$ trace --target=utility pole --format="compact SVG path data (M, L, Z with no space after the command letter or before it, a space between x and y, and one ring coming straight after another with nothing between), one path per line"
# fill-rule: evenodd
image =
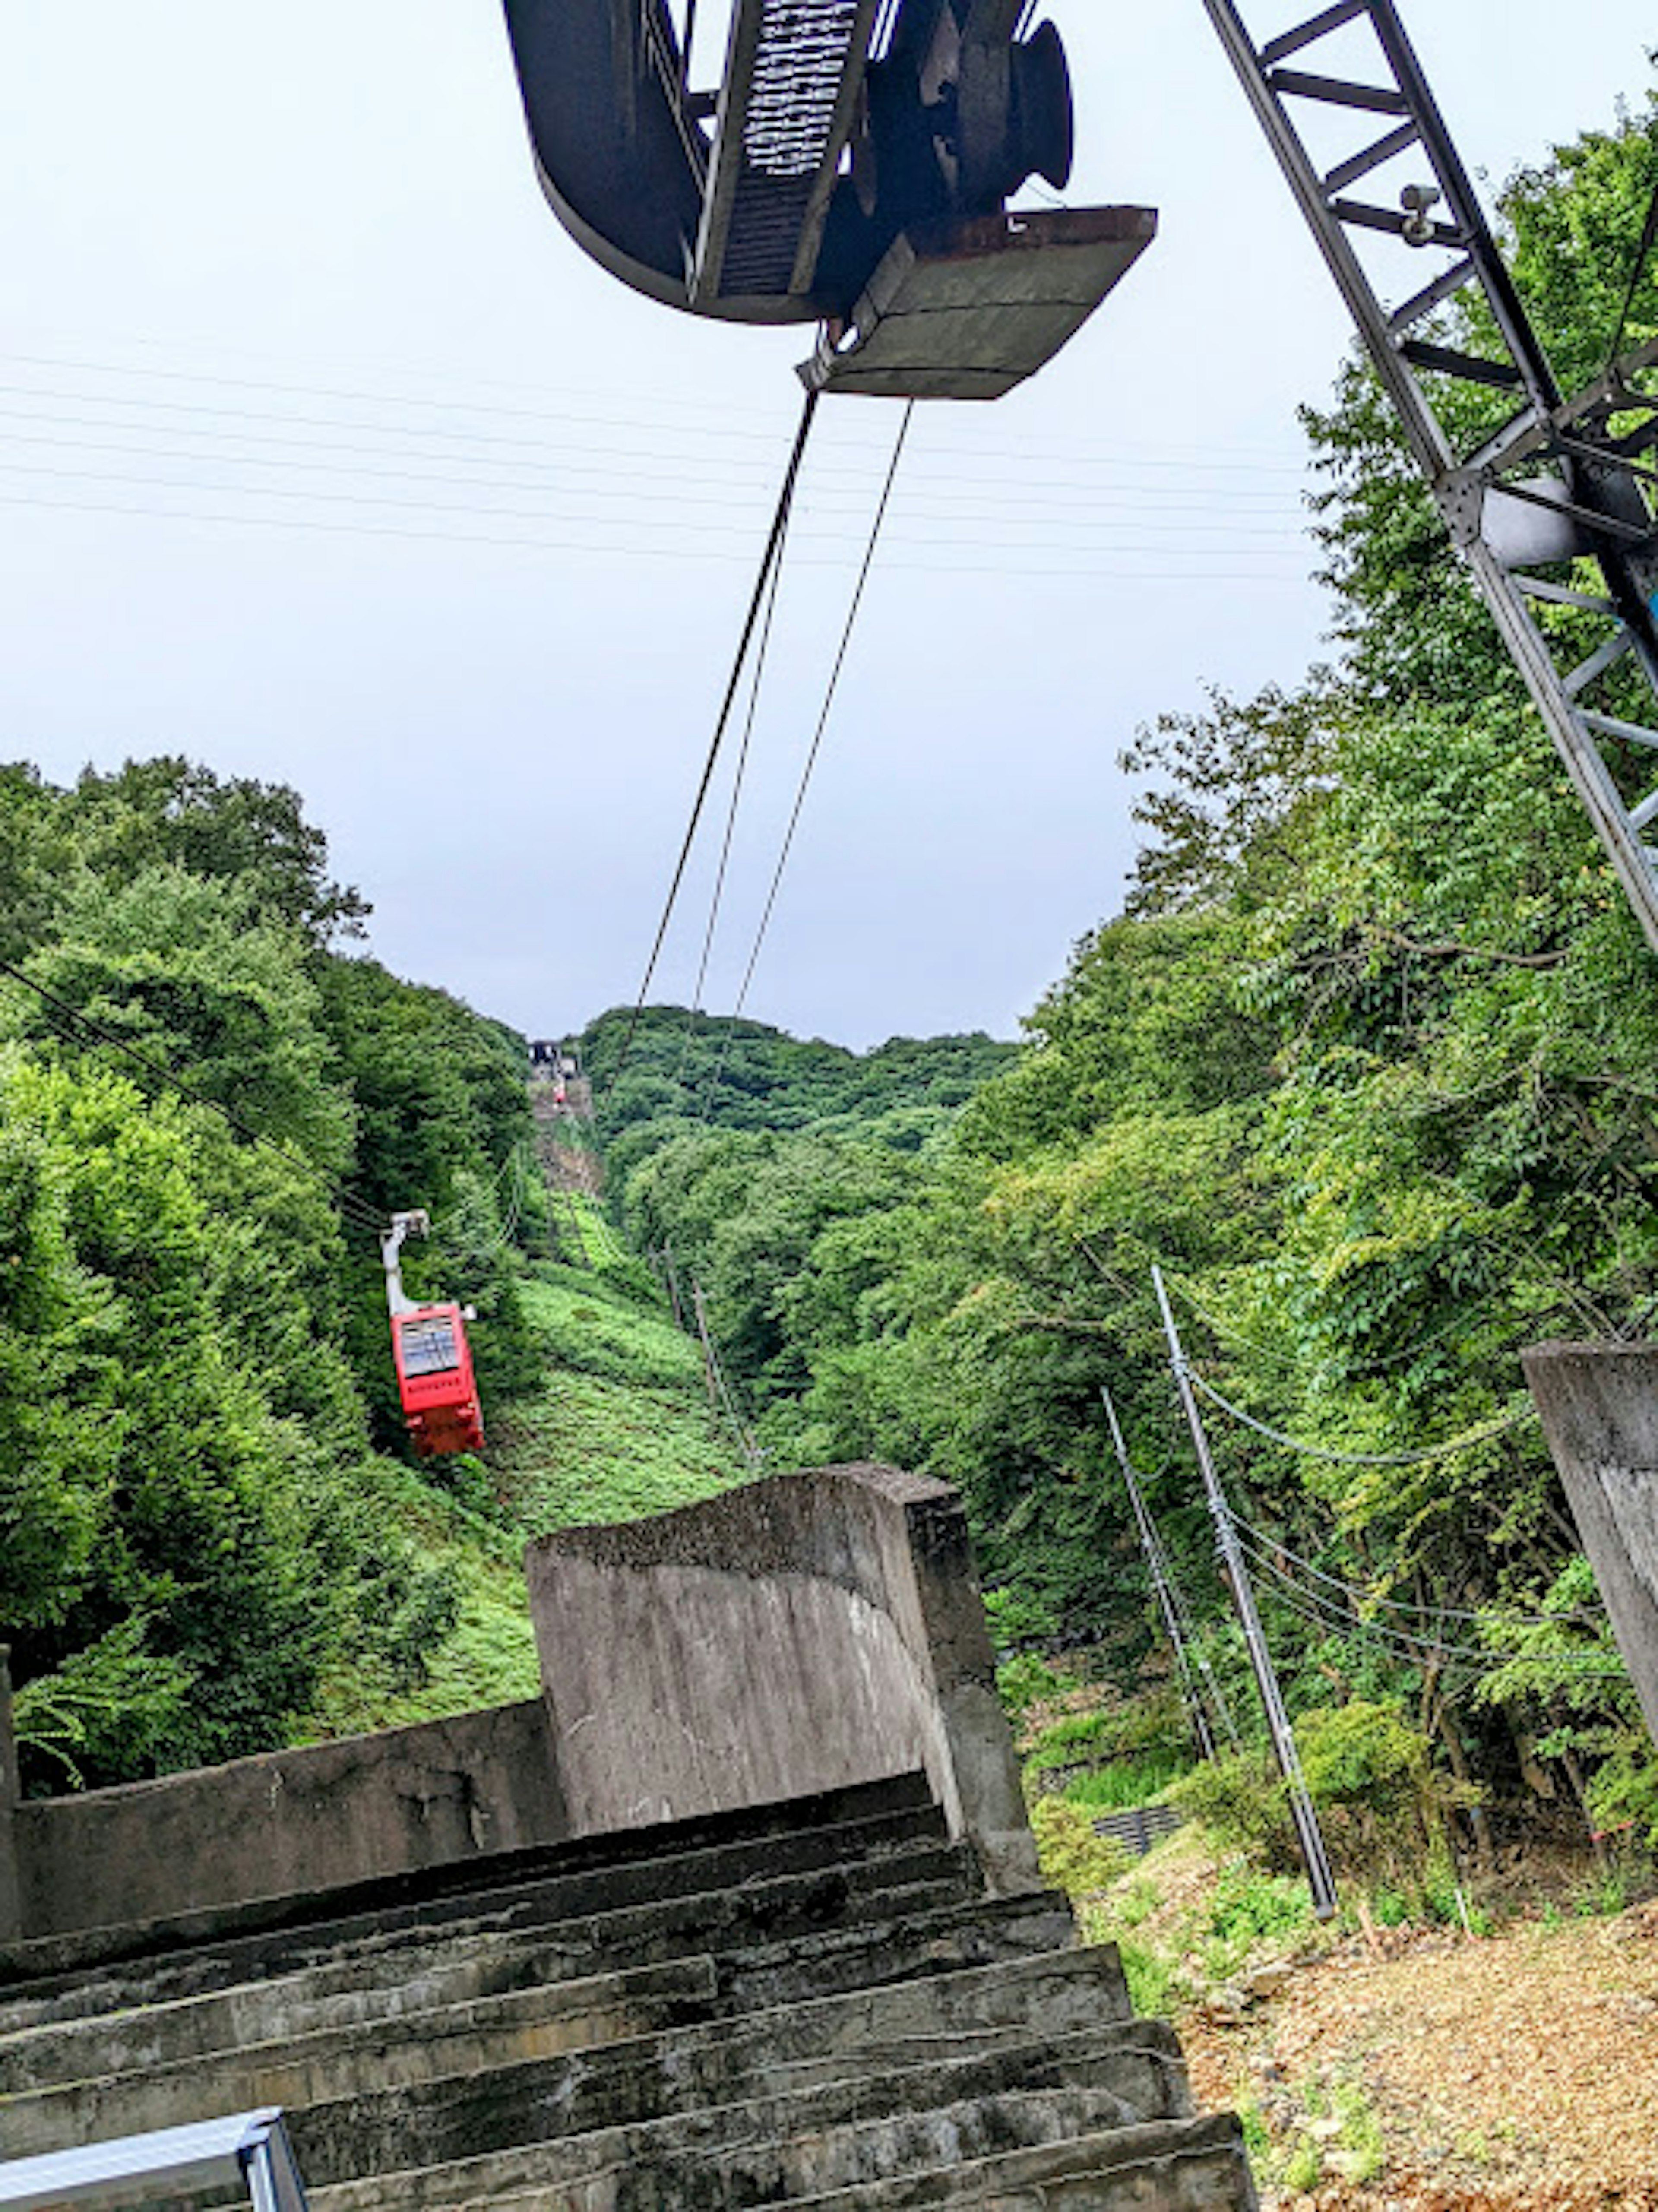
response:
M676 1325L683 1331L689 1332L682 1304L677 1267L670 1243L665 1242L660 1252L665 1271L665 1279Z
M714 1357L707 1325L701 1287L699 1280L693 1276L691 1285L697 1334L704 1358L705 1376L711 1413L719 1413L720 1405L716 1385Z
M1188 1423L1222 1558L1264 1708L1275 1755L1284 1780L1294 1826L1308 1875L1315 1915L1322 1920L1333 1917L1338 1906L1336 1885L1313 1803L1301 1767L1292 1730L1256 1607L1243 1555L1212 1458L1161 1270L1155 1265L1151 1271L1169 1352L1171 1368Z
M1156 1597L1174 1652L1182 1692L1200 1754L1206 1759L1213 1759L1217 1749L1192 1665L1157 1530L1143 1499L1108 1389L1102 1385L1101 1395L1108 1417L1118 1459L1127 1490Z

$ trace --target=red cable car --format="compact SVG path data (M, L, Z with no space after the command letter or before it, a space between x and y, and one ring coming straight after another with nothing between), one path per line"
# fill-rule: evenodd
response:
M423 1211L397 1213L380 1237L391 1319L393 1355L404 1419L420 1456L428 1457L483 1449L485 1440L471 1358L464 1323L470 1316L456 1303L414 1304L403 1291L399 1263L400 1248L408 1234L428 1234L429 1223Z
M471 1358L460 1307L454 1303L416 1307L392 1316L393 1352L404 1414L418 1453L423 1457L482 1449L485 1440Z

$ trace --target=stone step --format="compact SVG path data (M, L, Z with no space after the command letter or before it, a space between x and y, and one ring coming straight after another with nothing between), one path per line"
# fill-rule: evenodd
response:
M476 2094L490 2100L557 2100L569 2130L653 2116L695 2103L720 2105L750 2100L777 2081L796 2091L857 2074L899 2070L944 2055L957 2060L1034 2039L1086 2032L1132 2016L1116 1951L1108 1946L866 1990L727 2021L695 2023L684 2015L712 2009L713 1963L700 1960L701 1990L640 1993L636 2014L653 1994L664 2013L678 2008L684 2024L671 2027L604 2004L602 1984L565 1985L589 1992L585 2014L558 2004L561 1990L402 2018L393 2027L305 2038L284 2045L246 2048L210 2064L143 2070L123 2081L88 2082L38 2106L0 2104L0 2139L22 2143L45 2124L61 2136L67 2110L86 2130L126 2130L136 2109L148 2129L184 2124L209 2112L277 2105L308 2113L307 2127L324 2128L326 2106L350 2104L347 2126L360 2143L380 2111L400 2130L410 2110L440 2103L449 2111ZM431 2089L431 2099L410 2099L414 2088Z
M242 2033L261 2039L280 2030L258 2027L260 1988L270 1990L270 2007L283 2014L295 1998L383 1985L392 1990L480 1953L505 1960L517 1945L564 1945L577 1959L590 1954L592 1942L583 1932L602 1919L630 1941L653 1924L708 1917L710 1899L756 1895L757 1907L786 1923L792 1913L811 1918L849 1900L928 1883L963 1896L973 1889L972 1862L961 1846L924 1839L859 1852L854 1858L774 1875L756 1881L754 1863L705 1865L700 1856L661 1868L663 1883L633 1899L627 1880L610 1887L592 1877L555 1878L478 1900L471 1914L445 1922L310 1928L272 1957L261 1944L250 1959L241 1945L214 1947L108 1971L74 1988L0 2007L0 2049L10 2035L63 2022L237 1992ZM612 1963L615 1953L566 1972L596 1972ZM496 1982L492 1989L524 1986L522 1981ZM681 1887L700 1875L700 1887Z
M390 2203L412 2212L449 2212L477 2203L567 2205L584 2212L663 2212L663 2207L727 2208L776 2203L1026 2146L1190 2117L1190 2101L1176 2040L1164 2022L1131 2020L1066 2036L1009 2041L974 2055L795 2084L769 2080L762 2093L741 2101L589 2124L595 2103L563 2079L497 2105L477 2090L444 2106L419 2097L293 2116L294 2134L315 2212L360 2212ZM400 2172L390 2161L415 2148L424 2163Z
M793 2212L922 2212L922 2207L994 2208L994 2212L1253 2212L1257 2203L1237 2118L1230 2113L1119 2130L1029 2147L792 2200ZM523 2212L558 2200L520 2195L489 2198L490 2212ZM465 2212L483 2212L481 2200Z
M1076 1926L1067 1901L1057 1893L1041 1892L1023 1896L939 1907L925 1915L912 1913L759 1945L716 1960L723 2010L732 2013L807 2002L816 1997L1068 1950L1076 1943Z
M690 1956L744 1951L756 1946L810 1953L842 1934L863 1939L851 1954L861 1963L872 1928L913 1922L924 1928L932 1914L961 1909L963 1878L953 1849L908 1854L876 1866L754 1883L711 1894L667 1900L545 1928L446 1936L427 1946L400 1944L391 1960L354 1956L340 1965L193 2001L187 2030L209 2055L191 2064L158 2074L123 2065L116 2075L0 2099L0 2156L24 2155L166 2125L201 2114L215 2051L234 2052L239 2042L270 2043L349 2025L368 2031L381 2020L535 1990L598 1974L616 1960L641 1968ZM144 2042L165 2033L159 2009L131 2013ZM889 1867L923 1877L886 1886ZM820 1981L813 1994L847 1984Z
M69 1939L52 1939L0 1954L0 2036L36 2024L293 1972L318 1960L337 1960L347 1948L392 1948L401 1935L420 1942L445 1927L459 1930L505 1915L519 1925L717 1889L751 1878L758 1864L772 1875L816 1872L841 1863L866 1863L945 1841L942 1815L930 1798L919 1802L907 1783L881 1787L894 1801L884 1807L855 1792L850 1815L804 1822L756 1838L741 1821L729 1836L709 1820L607 1839L607 1845L568 1845L473 1865L470 1885L456 1883L453 1868L436 1870L437 1894L422 1897L413 1876L388 1886L397 1895L371 1905L359 1892L332 1893L325 1913L314 1898L306 1918L268 1923L256 1918L252 1927L184 1932L181 1922L151 1923L146 1947L133 1940L124 1952L64 1967L60 1955Z
M78 2097L111 2109L124 2087L141 2085L146 2129L186 2124L208 2114L273 2106L295 2106L404 2081L425 2080L625 2041L710 2015L715 2008L717 1979L712 1960L697 1956L552 1984L507 1995L385 2016L367 2010L349 2022L276 2040L236 2039L228 2047L178 2056L196 2005L125 2014L68 2031L34 2033L9 2052L4 2094L0 2094L0 2142L21 2131L27 2099Z

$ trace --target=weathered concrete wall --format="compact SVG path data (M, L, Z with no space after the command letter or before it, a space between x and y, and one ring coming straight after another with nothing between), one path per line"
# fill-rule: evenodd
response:
M783 1475L641 1523L557 1532L529 1548L531 1608L572 1833L593 1833L804 1795L924 1766L956 1832L975 1844L989 1887L1001 1892L1035 1887L1038 1878L1011 1747L994 1691L993 1664L961 1503L949 1486L879 1466L857 1465Z
M1658 1741L1658 1345L1551 1343L1522 1352L1524 1371L1586 1552L1596 1575L1623 1657L1630 1669L1649 1729Z
M18 1803L13 1818L22 1936L33 1937L313 1892L561 1839L568 1833L542 1700L534 1701L70 1797Z

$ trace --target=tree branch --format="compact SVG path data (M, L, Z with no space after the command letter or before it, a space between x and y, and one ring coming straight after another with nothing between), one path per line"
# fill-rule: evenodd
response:
M1564 950L1528 954L1512 953L1495 948L1480 947L1454 940L1432 945L1412 939L1403 933L1382 926L1373 926L1372 934L1396 948L1418 957L1438 958L1472 958L1533 970L1552 969L1562 964L1568 957Z

